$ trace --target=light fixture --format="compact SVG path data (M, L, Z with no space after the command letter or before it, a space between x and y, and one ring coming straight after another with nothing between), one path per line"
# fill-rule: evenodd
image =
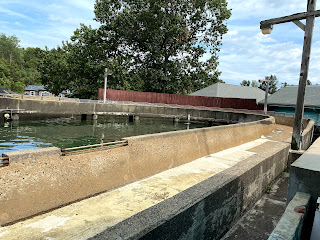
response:
M262 34L266 35L271 33L273 28L273 25L269 24L262 24L264 25L260 25L260 28L262 32Z

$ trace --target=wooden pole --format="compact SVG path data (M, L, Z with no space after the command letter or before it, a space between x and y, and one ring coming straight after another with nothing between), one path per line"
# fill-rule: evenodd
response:
M315 15L309 15L306 19L305 33L304 40L303 52L302 56L301 67L299 83L296 106L294 123L293 130L291 146L292 150L299 150L299 146L300 136L302 128L302 123L304 108L304 101L306 84L308 76L309 64L313 32L315 17ZM308 0L308 12L313 12L316 7L316 0Z
M269 85L269 80L266 79L265 82L266 84L265 95L264 110L264 114L267 114L267 101L268 97Z

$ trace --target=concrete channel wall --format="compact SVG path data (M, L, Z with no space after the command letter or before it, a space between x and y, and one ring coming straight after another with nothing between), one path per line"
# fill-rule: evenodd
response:
M303 132L302 137L301 150L307 150L311 143L313 138L314 128L314 120L310 119L303 119L302 123L303 125ZM275 117L276 124L291 126L293 127L294 123L294 117L282 116L277 115L273 115L274 119Z
M80 118L84 116L88 119L92 119L93 114L101 118L111 115L122 115L126 116L131 115L137 115L141 117L150 117L173 118L178 117L179 119L186 120L189 113L192 120L201 120L209 118L215 121L222 121L227 123L248 122L264 119L265 116L257 114L243 113L233 110L218 110L202 108L174 106L165 105L167 106L148 105L136 104L122 104L110 103L106 104L100 103L92 103L70 102L42 100L29 100L5 98L0 98L0 109L23 109L19 115L21 120L37 119L41 119L49 117L69 117Z
M307 230L306 225L309 224L308 219L308 215L313 215L309 212L310 202L310 195L305 193L297 192L294 197L288 204L284 213L276 227L273 231L268 240L294 240L309 239L311 234L308 234L306 230ZM309 238L308 238L304 235L309 235Z
M5 225L42 212L65 205L78 200L134 182L170 168L183 164L204 156L251 141L269 133L276 128L274 118L266 118L266 116L232 112L222 112L206 110L156 107L157 111L150 106L118 106L114 105L111 111L120 111L137 112L164 114L173 117L177 112L183 115L188 113L195 117L204 118L215 116L221 119L225 118L234 120L247 121L243 123L222 126L155 134L127 138L128 146L106 150L96 150L92 152L62 156L59 148L49 148L38 150L31 150L7 153L4 155L9 157L9 166L0 168L0 225ZM38 108L40 103L35 103L31 101L29 108ZM47 106L45 112L55 111L53 107ZM20 102L19 107L27 109L27 104ZM71 112L71 106L68 111Z
M254 155L198 184L135 215L113 226L106 229L91 239L182 239L220 239L244 213L244 212L258 200L265 191L267 187L287 166L287 158L290 144L282 142L275 143L271 142L261 147L261 154Z

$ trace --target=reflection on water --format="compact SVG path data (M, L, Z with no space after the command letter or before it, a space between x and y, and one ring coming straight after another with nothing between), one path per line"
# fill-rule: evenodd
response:
M203 127L206 125L196 124L192 124L174 123L167 121L153 119L143 120L139 122L130 122L126 119L121 119L106 121L81 121L55 119L55 120L24 122L19 122L3 123L0 127L0 157L3 152L40 148L53 146L63 148L88 145L118 140L125 137L155 133L173 131Z

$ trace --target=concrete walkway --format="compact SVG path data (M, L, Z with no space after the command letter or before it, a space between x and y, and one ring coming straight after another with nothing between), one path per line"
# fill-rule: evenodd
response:
M270 146L280 141L289 141L291 128L282 125L278 125L276 130L268 136L262 136L260 139L201 158L191 162L155 175L151 177L112 191L72 204L12 225L0 228L0 239L46 239L50 240L57 239L86 239L94 236L108 227L110 227L128 218L137 213L173 196L182 191L252 156L259 154L259 152L266 151L265 146Z
M237 240L235 239L244 240L261 240L268 239L270 235L276 226L285 211L286 207L286 198L288 186L289 173L283 172L281 176L272 184L270 184L268 189L266 193L234 226L221 240Z

